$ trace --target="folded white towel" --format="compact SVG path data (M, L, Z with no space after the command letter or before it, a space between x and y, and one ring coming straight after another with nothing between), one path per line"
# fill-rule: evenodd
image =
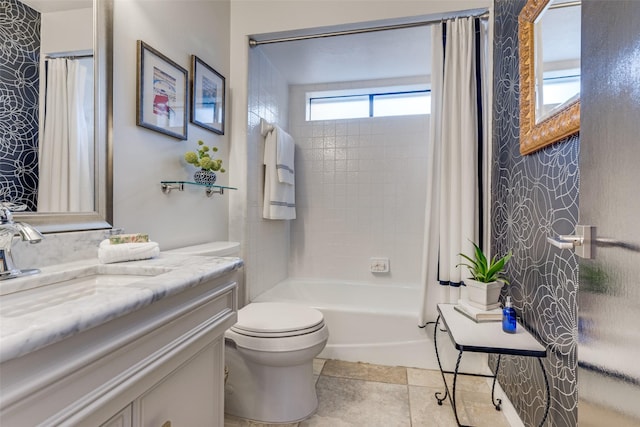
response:
M294 185L295 181L294 156L295 154L295 144L293 138L283 130L277 126L274 126L274 130L271 132L276 134L277 147L276 148L276 166L279 182Z
M158 243L154 242L140 243L111 244L108 238L100 243L98 250L98 258L100 262L104 264L128 261L140 260L152 258L159 255L160 251Z
M278 133L283 133L284 131L279 132L274 129L274 131L269 132L265 139L264 163L265 167L264 197L263 216L266 219L288 220L296 218L295 201L295 183L288 184L281 182L278 177L277 166L277 143Z

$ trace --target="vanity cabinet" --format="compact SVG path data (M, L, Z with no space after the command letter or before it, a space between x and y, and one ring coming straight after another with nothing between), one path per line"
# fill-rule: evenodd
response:
M146 426L165 427L188 426L223 426L223 421L219 419L224 410L221 397L223 380L220 374L224 370L223 359L219 356L223 350L223 339L218 339L157 383L150 389L105 423L100 427L141 427ZM94 425L91 420L85 420L84 425Z
M134 426L165 426L169 427L186 426L208 426L223 425L218 418L224 411L221 398L223 379L220 374L225 370L221 359L218 355L223 348L222 340L217 340L176 371L171 374L138 399L135 405L139 410L134 418L139 419L139 424L134 422Z
M131 404L114 416L109 420L105 423L99 427L132 427L132 404Z
M2 383L0 424L8 426L70 426L135 427L224 426L224 331L235 323L237 315L237 291L238 271L234 270L213 279L209 279L122 316L35 351L0 364Z

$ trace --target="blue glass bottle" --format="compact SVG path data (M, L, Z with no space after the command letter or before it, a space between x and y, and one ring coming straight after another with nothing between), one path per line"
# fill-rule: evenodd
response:
M517 325L515 309L512 307L511 298L510 296L507 296L505 306L503 310L502 324L502 328L504 332L509 333L516 333L516 329Z

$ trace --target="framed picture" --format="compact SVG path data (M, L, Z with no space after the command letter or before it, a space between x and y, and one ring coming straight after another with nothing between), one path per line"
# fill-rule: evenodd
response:
M224 134L225 105L225 78L195 55L192 55L192 72L191 95L191 122L201 127L222 135Z
M138 40L137 95L137 125L183 140L187 140L187 123L188 103L187 98L188 74L187 70L183 68L141 40Z

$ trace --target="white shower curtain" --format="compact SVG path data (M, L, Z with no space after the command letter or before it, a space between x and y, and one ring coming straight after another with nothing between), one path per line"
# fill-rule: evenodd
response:
M473 254L473 242L478 242L479 230L478 129L478 115L476 69L476 52L474 17L446 21L446 43L443 49L443 24L432 25L431 132L429 136L429 179L427 187L422 275L423 289L419 324L423 325L436 318L436 304L442 302L457 302L466 270L456 265L460 262L459 253Z
M80 65L79 61L60 58L48 59L47 70L45 112L44 124L39 149L39 167L38 212L89 212L94 210L93 199L93 179L90 173L92 160L89 147L90 137L84 110L86 69Z

